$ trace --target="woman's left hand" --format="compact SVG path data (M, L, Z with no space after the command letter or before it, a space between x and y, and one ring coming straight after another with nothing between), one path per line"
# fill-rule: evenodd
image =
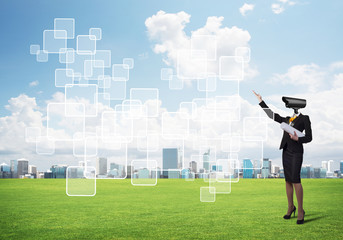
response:
M291 139L295 141L298 141L298 137L295 131L294 130L294 135L290 134L289 134Z

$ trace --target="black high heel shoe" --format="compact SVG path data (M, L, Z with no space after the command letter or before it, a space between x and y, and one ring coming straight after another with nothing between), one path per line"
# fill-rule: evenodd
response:
M297 220L297 224L304 224L304 221L305 211L303 211L303 219L299 220Z
M283 218L286 219L290 219L293 212L294 214L294 218L295 216L296 207L294 206L293 210L291 211L290 215L284 215Z

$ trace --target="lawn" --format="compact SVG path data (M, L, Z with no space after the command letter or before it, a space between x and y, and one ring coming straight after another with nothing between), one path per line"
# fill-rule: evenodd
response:
M296 225L296 217L286 221L281 217L286 213L287 205L283 179L243 179L238 183L234 183L230 194L226 195L217 194L215 203L204 203L199 201L200 187L209 185L201 180L190 182L179 179L172 180L160 179L155 187L144 187L132 186L130 180L98 180L96 197L68 197L65 192L65 179L0 179L0 204L1 208L0 225L0 239L343 239L343 179L303 179L304 193L304 207L306 212L305 225Z

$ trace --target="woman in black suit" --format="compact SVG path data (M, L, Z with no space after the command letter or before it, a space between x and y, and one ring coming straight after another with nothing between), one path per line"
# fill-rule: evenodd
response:
M284 217L284 219L290 219L293 212L295 217L296 208L293 202L293 187L294 187L296 194L298 205L298 213L297 224L303 224L305 212L303 208L303 189L301 184L300 173L303 160L303 143L307 143L312 141L312 135L311 124L309 116L300 114L295 114L291 117L281 117L278 113L273 113L270 109L262 99L260 95L253 91L260 103L259 104L270 118L279 123L285 122L285 123L289 124L301 132L305 130L305 137L298 137L296 133L290 134L284 131L283 137L279 149L283 149L282 156L282 161L283 165L286 184L286 190L288 202L288 209L287 213Z

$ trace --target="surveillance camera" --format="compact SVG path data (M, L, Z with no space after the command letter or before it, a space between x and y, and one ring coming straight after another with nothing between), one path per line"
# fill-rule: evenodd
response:
M291 108L295 110L295 111L301 108L304 108L306 105L306 101L305 99L301 99L297 98L287 97L283 96L282 99L283 102L285 102L285 106L288 108Z

